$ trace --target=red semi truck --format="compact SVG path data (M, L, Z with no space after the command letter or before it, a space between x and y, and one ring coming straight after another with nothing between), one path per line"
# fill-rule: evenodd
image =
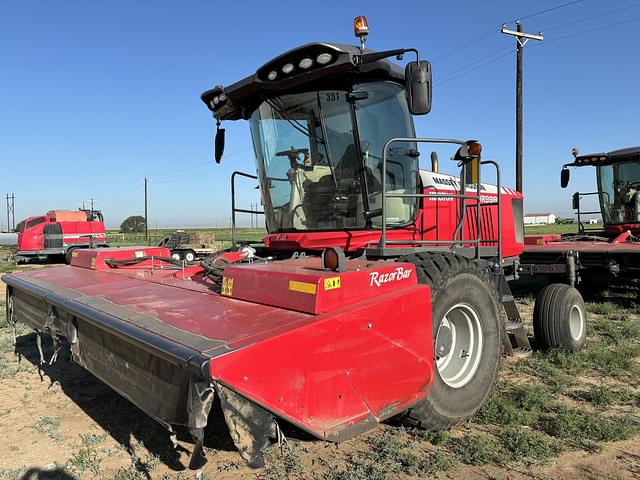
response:
M17 227L18 235L18 243L15 258L17 262L33 259L45 259L55 256L64 256L66 263L70 263L74 250L91 246L102 247L109 246L106 242L106 232L102 214L98 211L82 210L77 211L61 210L51 210L44 215L29 217L20 222Z

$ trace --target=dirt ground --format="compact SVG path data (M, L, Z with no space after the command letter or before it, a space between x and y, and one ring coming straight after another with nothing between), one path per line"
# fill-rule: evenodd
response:
M288 478L343 480L395 478L508 479L640 479L640 349L636 348L625 361L609 355L601 368L578 362L600 362L595 349L588 357L537 357L527 360L506 360L495 402L478 417L443 435L426 434L399 426L392 421L362 436L337 445L312 439L289 425L281 425L289 441L284 446L272 445L267 454L268 468L250 471L235 450L218 411L214 413L205 441L208 463L199 477L212 479L261 478L270 480ZM185 431L179 431L180 448L175 453L165 430L146 415L73 362L65 352L54 365L37 368L36 334L20 326L14 350L11 329L4 324L4 303L0 307L0 479L62 479L83 478L148 479L195 478L195 473L186 470L192 445ZM627 334L640 336L640 318L635 292L624 308L607 300L590 308L590 322L597 322L597 337L590 333L590 343L614 346L607 353L638 345L636 341L617 344L608 343L607 334L615 336L619 325ZM509 394L525 391L530 395L510 421L507 417ZM532 299L524 295L519 304L529 324L532 316ZM579 422L552 428L548 426L563 415ZM4 283L0 283L0 303L4 297ZM45 341L45 352L51 353L50 340ZM513 438L525 439L514 447ZM551 410L545 402L557 405ZM596 424L591 419L603 420Z

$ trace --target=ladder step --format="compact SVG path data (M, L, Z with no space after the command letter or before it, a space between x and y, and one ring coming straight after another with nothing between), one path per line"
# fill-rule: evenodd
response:
M526 358L530 357L533 353L533 350L530 348L517 347L519 348L513 348L512 351L512 356L519 358Z
M509 332L522 328L524 325L521 319L517 318L518 319L506 319L505 322L505 329Z
M513 296L509 294L504 294L502 297L502 304L512 302L515 300Z

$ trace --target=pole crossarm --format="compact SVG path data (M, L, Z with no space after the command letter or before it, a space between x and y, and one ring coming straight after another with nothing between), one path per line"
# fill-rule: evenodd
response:
M510 35L524 39L526 44L526 40L536 40L540 41L544 40L544 38L541 31L537 34L531 34L524 32L511 30L506 28L507 27L503 25L501 29L501 33Z

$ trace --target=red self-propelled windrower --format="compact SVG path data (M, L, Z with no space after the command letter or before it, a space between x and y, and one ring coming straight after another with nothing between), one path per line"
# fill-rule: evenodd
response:
M167 248L137 247L75 250L70 266L6 275L8 322L23 322L54 339L54 358L66 338L72 358L174 433L176 425L187 425L196 443L190 467L202 467L204 432L215 396L219 399L231 436L243 457L254 467L264 464L262 452L283 419L321 439L340 442L394 415L414 427L443 430L471 416L486 403L497 383L503 353L528 356L532 349L508 282L516 278L524 245L521 194L501 184L499 164L481 158L482 146L478 141L443 138L416 138L412 115L425 115L431 110L431 66L413 49L365 51L366 20L359 16L355 23L362 47L323 42L302 45L269 61L250 76L226 87L218 86L202 94L202 100L217 119L216 160L221 161L224 145L223 121L250 120L258 175L235 172L232 176L232 218L235 225L235 195L236 176L258 180L268 232L262 245L249 246L232 240L232 248L195 265L172 259ZM547 305L534 319L538 345L576 350L584 346L586 313L579 293L568 285L545 287L537 300ZM418 146L451 145L460 176L442 174L434 151L430 170L420 169ZM403 69L386 58L416 55ZM485 169L495 174L495 186L482 181Z

